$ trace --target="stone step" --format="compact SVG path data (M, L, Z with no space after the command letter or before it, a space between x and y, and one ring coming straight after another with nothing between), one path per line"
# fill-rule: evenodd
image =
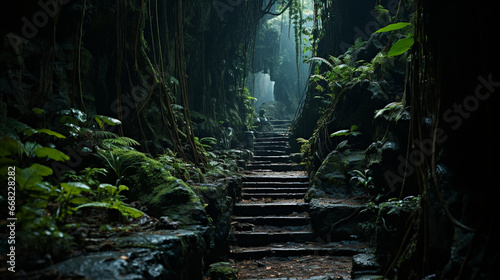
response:
M242 198L245 199L258 198L262 198L281 199L279 198L286 199L297 199L304 198L305 194L306 193L242 193Z
M257 142L264 141L289 141L289 133L281 132L260 132L254 137L256 137L255 141Z
M286 232L235 232L234 235L237 241L237 245L246 247L251 246L262 246L274 243L285 242L311 242L315 240L315 234L311 231L290 231Z
M283 155L279 156L254 156L253 159L256 162L262 162L264 161L272 163L283 162L289 162L290 160L290 156L288 155Z
M256 147L261 146L286 146L288 145L288 141L282 140L284 141L262 141L254 142L254 146Z
M308 182L303 182L297 181L299 182L243 182L242 185L243 188L284 188L288 189L292 188L307 189L308 187Z
M274 125L275 124L286 124L291 125L292 121L293 120L269 120L267 121Z
M272 188L266 187L267 188L262 187L254 188L243 187L241 191L247 194L256 193L297 193L304 194L307 192L308 188L296 188L276 187Z
M251 163L247 165L247 170L262 170L283 171L289 171L291 170L296 171L305 170L305 165L301 164L293 163Z
M232 247L230 250L230 258L235 260L254 259L258 259L271 256L286 257L291 256L314 255L348 256L353 256L357 254L363 253L366 247L366 244L354 241L349 241L345 242L336 242L330 243L310 242L305 244L287 243L270 244L269 246L250 247Z
M263 156L267 155L272 156L286 155L287 153L286 151L274 150L254 150L254 154L256 155Z
M232 221L243 223L248 223L256 225L262 225L285 226L301 226L310 224L310 218L305 215L300 216L236 216L232 217Z
M287 151L289 148L285 146L276 146L268 145L270 146L264 145L254 145L254 153L258 152L259 151Z
M253 182L308 182L309 180L308 176L304 175L296 174L299 173L303 173L301 172L296 172L298 173L280 174L271 174L258 176L254 175L247 175L243 177L243 179L244 183Z
M233 209L233 215L238 216L255 216L278 215L286 215L294 213L300 213L304 212L308 210L309 204L307 203L285 202L273 202L271 203L236 203Z

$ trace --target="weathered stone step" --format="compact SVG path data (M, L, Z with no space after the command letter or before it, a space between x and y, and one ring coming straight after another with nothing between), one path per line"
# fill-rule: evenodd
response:
M257 188L251 188L243 187L242 190L243 192L248 194L253 193L297 193L304 194L307 192L308 188L292 188L280 187L268 188L270 187L265 188L261 187Z
M308 182L309 180L308 176L304 175L297 174L297 173L301 173L303 172L301 172L294 173L278 175L247 175L243 177L243 179L244 183L253 182Z
M288 145L288 141L282 140L284 141L262 141L254 142L254 147L267 146L286 146Z
M269 120L267 121L273 124L291 124L292 120L279 120L275 119L273 120Z
M307 189L308 187L308 182L303 182L297 181L299 182L243 182L242 184L243 188L285 188L289 189L292 188Z
M260 246L267 245L272 243L285 242L309 242L314 241L315 237L313 231L289 231L287 232L235 232L234 234L236 238L238 246Z
M281 199L279 198L288 199L299 199L304 197L306 195L303 193L242 193L242 198L244 199L257 198L262 198Z
M272 132L280 132L282 130L288 131L290 126L289 124L275 124L274 123Z
M254 148L254 153L260 151L284 151L288 150L288 147L279 145L274 145L276 146L270 145L255 145Z
M263 169L275 171L291 171L289 170L296 171L305 170L305 165L301 164L293 163L252 163L247 165L247 170L259 170Z
M284 141L288 142L289 141L289 137L285 134L281 133L265 133L261 132L256 138L254 141L254 143L260 142L279 141Z
M288 155L282 155L280 156L254 156L253 159L256 162L260 162L264 161L277 163L275 162L286 162L290 161L290 156Z
M256 225L262 225L285 226L301 226L310 224L310 217L304 215L300 216L236 216L231 219L237 222L244 223L248 223Z
M254 150L254 154L256 155L263 156L267 155L272 156L285 155L288 153L285 151L276 150L272 149L274 150Z
M304 212L308 210L308 203L304 203L286 202L284 203L278 202L274 203L236 203L233 209L233 215L238 216L255 216L262 215L260 216L269 215L285 215L293 213L299 213Z
M319 242L302 244L288 243L270 244L269 246L251 247L252 248L245 247L232 247L230 251L230 258L235 260L256 259L272 256L278 256L282 257L306 255L320 255L343 256L353 256L360 253L363 253L366 246L366 244L353 241L348 242L318 243Z

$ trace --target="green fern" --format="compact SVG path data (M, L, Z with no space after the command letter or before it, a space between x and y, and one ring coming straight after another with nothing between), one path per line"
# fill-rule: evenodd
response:
M118 148L135 146L139 146L140 144L139 142L131 138L125 137L115 137L117 138L104 139L102 142L103 145L109 147L118 147Z

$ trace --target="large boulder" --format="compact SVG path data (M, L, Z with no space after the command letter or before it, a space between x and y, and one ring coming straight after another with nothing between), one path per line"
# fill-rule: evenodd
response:
M360 196L366 193L366 190L361 186L359 186L349 180L355 175L352 170L364 170L365 165L364 162L364 151L360 150L348 150L341 151L335 150L328 155L321 165L311 181L310 188L306 195L305 200L309 201L313 198L327 197L334 198L350 198L356 196Z
M124 150L117 150L112 152L125 170L121 183L127 185L130 189L127 195L130 201L134 201L138 200L145 204L149 210L148 214L154 217L158 217L166 216L185 225L208 225L208 219L204 208L199 198L187 184L181 180L172 176L166 169L162 163L139 152Z
M46 269L55 270L65 279L81 278L93 279L202 279L204 266L203 255L206 245L199 231L177 230L175 231L160 231L153 233L137 233L129 236L110 238L115 250L103 251L85 254L78 257L69 259Z
M321 198L316 198L311 200L309 204L310 208L309 212L314 230L317 235L326 242L330 242L334 240L343 240L356 238L362 234L359 227L359 223L368 221L371 215L372 214L361 210L365 209L364 205L353 200Z

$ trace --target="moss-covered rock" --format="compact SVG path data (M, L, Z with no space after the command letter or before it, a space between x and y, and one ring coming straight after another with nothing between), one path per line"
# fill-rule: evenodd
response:
M229 262L219 262L217 263L211 264L209 269L210 277L213 280L234 280L238 279L238 272L236 268L233 268Z
M155 217L168 216L173 220L185 225L195 224L208 225L208 219L203 206L198 197L185 182L172 176L164 167L162 163L154 159L148 157L144 154L136 151L120 150L113 151L115 157L119 157L120 162L124 168L132 166L125 171L122 183L130 187L128 195L129 201L139 200L148 205L149 214Z
M346 198L361 195L365 193L365 191L362 187L354 185L350 183L350 178L354 175L353 170L363 170L365 165L364 158L364 152L357 150L346 150L341 152L336 150L331 152L323 162L311 181L311 186L304 200L309 201L313 198L323 197L340 198Z

